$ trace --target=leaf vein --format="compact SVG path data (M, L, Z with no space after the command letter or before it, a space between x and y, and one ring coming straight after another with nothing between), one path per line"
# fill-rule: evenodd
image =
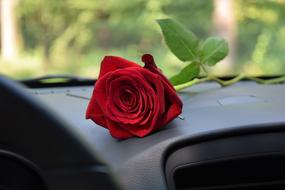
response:
M193 51L188 47L186 43L184 43L184 41L179 38L184 38L180 35L179 34L174 28L169 28L172 29L173 29L174 34L177 36L178 36L179 41L181 42L190 53L193 57L194 59L195 57L195 55Z
M223 44L224 43L220 43L218 47L213 51L212 52L212 53L205 57L202 61L203 62L207 60L207 59L213 55L218 51L219 51L221 47Z

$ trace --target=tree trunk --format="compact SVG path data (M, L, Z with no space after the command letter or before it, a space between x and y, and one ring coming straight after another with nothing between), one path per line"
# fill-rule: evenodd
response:
M234 13L233 2L232 0L214 0L214 9L213 20L215 27L215 33L219 36L223 37L224 38L228 41L229 45L229 49L230 49L228 57L218 64L216 68L218 73L222 72L225 73L232 72L233 66L234 66L236 46L236 22Z
M17 58L19 50L19 44L17 38L17 24L16 20L15 11L16 4L18 0L1 0L1 49L2 59L10 61L16 58Z

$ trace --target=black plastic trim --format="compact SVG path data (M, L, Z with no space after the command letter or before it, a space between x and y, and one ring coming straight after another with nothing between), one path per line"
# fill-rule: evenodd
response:
M194 137L190 139L185 139L177 141L172 144L165 150L162 158L164 159L162 162L162 167L164 170L165 175L165 179L170 189L173 189L173 185L169 186L169 173L166 172L166 168L167 162L170 156L171 155L176 151L185 147L201 143L227 138L243 136L248 135L264 134L268 133L285 132L285 123L272 123L274 124L269 124L254 126L244 126L237 129L225 129L214 132L213 132L206 134L202 134Z
M19 163L22 167L24 167L33 174L33 176L37 177L38 178L37 181L42 187L41 189L45 190L48 189L46 183L46 182L42 174L42 172L40 168L35 164L31 161L20 155L13 152L12 152L5 150L0 149L0 158L2 157L6 157L6 158L15 162L15 163ZM0 171L0 172L0 173L4 171ZM5 174L2 173L4 176ZM1 177L1 174L0 175Z

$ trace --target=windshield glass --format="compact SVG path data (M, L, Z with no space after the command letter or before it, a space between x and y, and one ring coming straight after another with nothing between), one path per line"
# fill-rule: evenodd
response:
M0 73L18 79L30 78L53 74L69 74L77 76L96 78L100 67L100 62L105 55L114 55L123 57L140 63L140 56L144 53L151 53L155 58L157 64L169 78L186 65L172 54L165 44L159 27L155 20L163 18L172 18L178 21L191 30L200 38L204 39L211 35L221 36L228 40L230 51L229 56L210 71L219 76L233 75L244 72L250 75L279 75L285 73L285 0L279 0L206 0L200 1L192 0L81 0L1 0L1 50Z

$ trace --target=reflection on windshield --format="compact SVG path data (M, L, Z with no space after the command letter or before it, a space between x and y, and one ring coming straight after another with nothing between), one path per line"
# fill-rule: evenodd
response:
M1 0L1 50L0 73L16 78L25 78L36 77L51 74L69 74L95 78L98 73L101 59L106 55L117 55L139 62L142 53L149 53L153 54L158 65L168 77L172 76L185 65L173 56L166 47L155 19L170 17L175 19L182 23L197 34L201 38L205 38L210 35L222 36L228 40L230 47L230 54L227 59L217 65L213 73L219 75L225 75L236 74L242 71L251 75L277 75L285 73L285 26L285 0L255 0L251 1L237 0L207 0L203 1L191 0L136 0L132 1L126 0L110 0L106 1L100 0L83 0L79 1L61 0Z

